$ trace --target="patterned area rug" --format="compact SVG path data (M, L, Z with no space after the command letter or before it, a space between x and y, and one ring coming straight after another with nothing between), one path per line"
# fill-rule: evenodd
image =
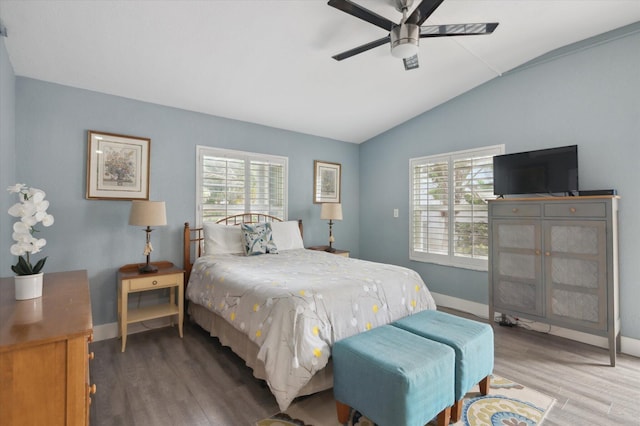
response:
M464 400L462 418L454 426L533 426L542 424L544 418L555 402L555 399L507 379L497 376L492 376L490 394L485 396L479 394L477 387L473 389L466 395ZM340 426L337 420L335 405L331 389L314 395L296 400L285 413L279 413L269 418L256 422L256 426ZM348 426L376 426L368 419L356 411L351 414ZM433 420L429 425L436 424Z

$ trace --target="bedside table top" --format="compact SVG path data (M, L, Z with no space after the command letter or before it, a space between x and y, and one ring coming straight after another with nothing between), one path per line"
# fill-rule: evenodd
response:
M347 250L334 249L336 250L332 252L330 252L326 250L330 247L326 245L323 245L319 246L314 246L306 247L306 249L317 251L324 251L328 253L335 254L342 254L349 253L349 251Z
M157 262L151 262L151 264L157 267L159 271L147 273L143 273L139 272L139 268L144 265L144 263L134 264L128 264L123 266L119 268L118 273L119 277L124 279L133 277L148 276L166 275L168 274L183 273L184 270L175 266L172 262L166 261L161 261Z

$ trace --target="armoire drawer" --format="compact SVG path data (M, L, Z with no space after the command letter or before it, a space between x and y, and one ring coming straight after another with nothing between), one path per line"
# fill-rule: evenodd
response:
M540 204L522 203L509 203L501 204L500 202L491 205L493 216L508 217L537 217L541 216L541 208Z
M544 205L544 213L545 217L569 217L573 218L578 217L594 217L605 218L607 213L606 212L607 208L605 203L593 202L595 203L549 203Z

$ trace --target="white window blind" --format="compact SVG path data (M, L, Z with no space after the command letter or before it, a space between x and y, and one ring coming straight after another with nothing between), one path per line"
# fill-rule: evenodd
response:
M287 172L288 159L284 157L199 146L197 150L197 218L200 224L204 222L215 221L227 216L249 212L269 214L286 220L287 204Z
M410 161L410 200L411 204L410 233L410 259L415 260L483 270L487 270L488 248L488 215L487 200L493 197L493 156L504 153L504 145L499 145L478 149L412 159Z

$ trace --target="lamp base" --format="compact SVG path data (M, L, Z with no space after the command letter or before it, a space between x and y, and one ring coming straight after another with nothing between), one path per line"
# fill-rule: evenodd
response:
M142 273L151 273L159 271L157 270L159 269L155 266L149 263L148 263L143 266L139 268L139 272Z
M333 253L337 250L336 249L330 246L326 248L325 251L328 252Z

